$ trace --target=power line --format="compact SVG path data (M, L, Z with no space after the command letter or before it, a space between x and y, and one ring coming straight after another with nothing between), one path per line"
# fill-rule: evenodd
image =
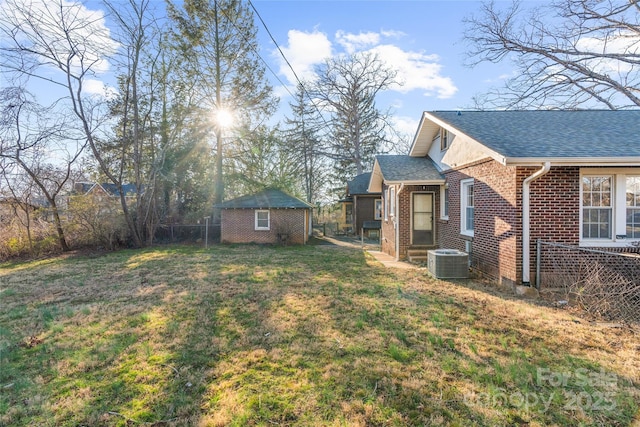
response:
M327 127L329 127L329 125L325 119L320 109L311 96L308 92L304 84L300 79L282 50L267 26L265 22L251 0L247 1L259 19L273 43L289 68L293 74L300 87L311 103L318 113L320 117ZM285 89L293 98L294 96L285 85ZM282 81L276 76L276 77L282 84ZM261 55L258 53L259 57Z

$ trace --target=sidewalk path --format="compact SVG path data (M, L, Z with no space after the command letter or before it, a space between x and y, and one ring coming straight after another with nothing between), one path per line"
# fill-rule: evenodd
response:
M367 252L370 254L386 267L389 267L403 269L424 269L424 267L411 263L404 261L395 261L395 258L387 254L380 251L368 250Z
M369 244L365 243L363 248L361 242L356 239L349 240L343 239L338 239L324 235L321 239L332 245L355 248L356 249L363 249L374 257L375 259L386 267L405 269L423 269L426 267L404 261L395 261L395 258L379 250L378 251L379 245Z

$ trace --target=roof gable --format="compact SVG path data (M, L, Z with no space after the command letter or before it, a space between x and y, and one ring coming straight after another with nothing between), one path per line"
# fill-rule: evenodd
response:
M441 126L456 134L470 138L485 147L487 155L505 164L529 161L563 160L569 162L573 161L600 160L640 162L640 110L591 110L569 111L547 110L541 111L445 111L425 112L413 142L411 155L416 156L426 155L436 132Z
M368 190L371 172L366 172L355 177L347 183L347 190L348 195L362 195L371 194Z
M268 209L272 208L284 209L311 208L311 205L299 199L289 195L280 190L269 188L254 194L242 196L234 199L229 200L215 206L216 208L225 209Z
M437 168L433 161L428 157L413 157L406 155L377 155L369 186L369 191L374 192L380 192L382 188L382 181L393 184L405 183L408 184L439 184L444 183L444 178Z

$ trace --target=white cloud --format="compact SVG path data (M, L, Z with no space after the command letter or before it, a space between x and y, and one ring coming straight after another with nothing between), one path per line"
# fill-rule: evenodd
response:
M82 66L86 67L89 63L93 72L99 74L107 72L109 68L107 57L115 53L119 46L111 37L104 18L104 12L99 10L90 10L81 3L65 0L13 0L0 3L0 18L8 26L14 25L20 28L19 39L34 51L42 55L56 57L58 61L64 62L71 52L72 46L78 54L73 57L71 65L76 71Z
M592 52L605 55L617 54L621 55L634 56L638 54L640 43L640 37L634 33L624 33L617 36L610 37L606 39L601 39L590 37L586 37L579 40L576 44L577 49L584 52ZM605 74L618 72L619 73L626 73L632 71L635 66L631 63L622 61L608 57L603 58L595 58L587 61L588 67L599 73Z
M381 35L380 33L371 32L359 33L360 34L348 33L340 30L337 31L335 36L337 43L343 47L347 53L351 54L357 51L374 46L380 43Z
M113 87L106 85L103 81L92 79L88 79L83 82L83 89L86 94L93 95L97 95L104 98L109 99L113 98L118 94L117 90Z
M332 53L332 46L326 34L315 30L312 33L295 30L288 31L288 47L283 47L282 51L300 80L312 80L315 78L314 67L330 57ZM288 81L293 84L297 84L292 71L283 59L280 56L280 72L287 77ZM273 54L280 54L276 52Z
M398 71L398 80L403 81L403 86L395 86L391 89L404 94L416 90L421 90L425 96L435 96L441 99L451 98L458 90L451 78L442 75L442 66L439 62L439 56L422 52L406 51L393 44L387 43L387 39L393 38L397 39L406 35L402 32L391 30L383 30L379 32L361 32L357 34L340 30L335 33L335 43L347 53L366 51L377 54L382 61ZM325 33L317 31L307 32L296 30L290 30L288 34L288 46L282 49L293 68L300 79L311 80L315 78L314 67L332 55L341 53L334 51L332 42ZM296 82L291 71L281 58L280 73L285 75L290 83L295 84Z
M419 121L414 118L410 117L398 116L393 116L392 119L395 130L402 135L406 135L410 141L414 136L418 127Z
M406 93L416 90L422 90L425 96L436 96L441 99L451 98L458 90L451 78L442 76L441 73L442 66L438 63L439 59L438 55L419 52L405 51L396 46L387 44L377 46L369 51L377 54L381 60L398 71L398 80L402 82L402 86L395 88L399 92Z

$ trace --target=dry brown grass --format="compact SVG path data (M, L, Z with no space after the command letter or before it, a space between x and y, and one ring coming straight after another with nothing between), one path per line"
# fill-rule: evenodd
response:
M0 425L174 425L179 426L274 425L629 425L638 415L640 372L640 342L633 328L604 328L570 311L518 299L481 284L438 281L427 277L423 270L387 270L366 254L349 248L218 246L206 250L187 247L166 247L93 256L64 257L19 264L4 264L0 270ZM565 384L555 384L549 375L564 375ZM605 375L610 381L596 384L597 375ZM517 399L528 397L529 405Z

